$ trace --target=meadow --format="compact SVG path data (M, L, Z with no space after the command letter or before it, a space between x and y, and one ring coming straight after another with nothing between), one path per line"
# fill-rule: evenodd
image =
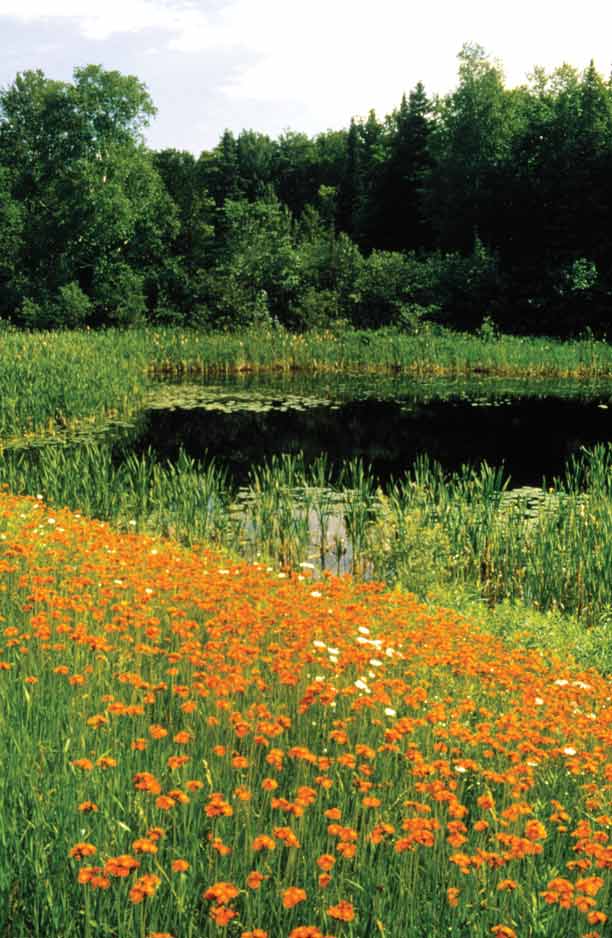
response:
M0 691L4 769L0 782L0 933L9 936L86 936L294 938L445 935L505 938L609 934L611 867L612 715L610 679L546 648L526 648L476 628L450 609L425 607L410 594L329 574L320 580L139 533L126 534L69 510L52 510L40 499L5 494L0 497L1 589Z
M609 937L612 899L612 643L612 446L599 446L568 464L565 476L525 498L511 495L501 472L485 465L450 475L423 459L384 493L362 462L352 460L338 476L323 457L310 466L289 455L252 468L247 486L240 492L220 467L181 455L175 463L160 462L151 452L119 456L101 436L69 442L138 411L155 377L262 369L403 371L417 375L482 373L612 377L610 347L591 338L572 344L538 340L356 333L291 336L282 330L236 336L146 329L95 333L0 333L0 932L8 938L423 938Z

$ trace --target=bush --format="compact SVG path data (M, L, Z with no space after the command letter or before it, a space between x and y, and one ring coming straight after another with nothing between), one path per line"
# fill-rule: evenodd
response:
M59 288L57 300L52 304L50 315L50 325L72 328L82 325L89 320L92 314L93 306L91 299L86 295L74 280Z

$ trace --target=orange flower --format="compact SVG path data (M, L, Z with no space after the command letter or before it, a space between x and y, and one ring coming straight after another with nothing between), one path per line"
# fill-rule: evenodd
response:
M321 854L316 861L316 862L320 869L326 872L330 871L336 863L336 858L331 854Z
M259 889L260 885L267 877L259 872L257 871L251 871L247 876L246 880L246 884L250 889L255 890Z
M349 902L343 899L342 899L334 906L328 907L326 911L329 916L340 921L350 922L354 920L355 916L355 911L353 905Z
M595 896L604 885L604 879L598 876L593 876L580 879L576 881L575 886L576 891L584 894L588 896Z
M604 924L608 920L608 916L604 912L598 911L590 911L587 916L587 921L591 924L595 925L600 924Z
M252 843L252 849L257 852L258 852L264 849L271 850L275 849L276 844L273 838L265 834L263 835L259 835L255 837Z
M294 847L298 850L301 846L301 844L294 832L291 828L287 827L273 827L273 833L276 838L280 840L288 847Z
M546 839L547 833L545 826L540 822L536 820L531 820L526 823L524 831L525 837L532 841Z
M502 924L498 924L491 927L490 932L497 938L518 938L514 929L508 926Z
M307 899L307 894L304 889L297 887L289 887L282 892L282 903L285 908L290 909Z
M181 767L185 765L190 761L190 757L186 755L175 755L168 757L167 762L168 767L173 770Z
M80 860L86 857L95 855L97 851L95 846L93 844L85 842L79 842L72 847L69 851L69 856L75 859Z
M215 923L218 927L223 927L230 923L233 919L237 917L238 913L234 910L224 905L214 905L209 912L209 916Z
M107 861L104 868L104 872L109 875L119 878L125 878L129 876L132 871L140 866L140 862L128 854L124 854L114 857L110 857Z
M256 928L254 930L242 932L241 938L268 938L268 932L262 929Z
M163 738L168 735L168 730L162 726L157 724L152 724L149 728L148 732L152 738L157 739Z
M92 761L86 758L82 758L71 761L71 763L75 768L79 768L85 771L92 771L94 767Z
M141 838L133 841L132 848L135 853L147 853L152 854L156 853L158 849L155 842L147 838Z
M204 811L208 817L227 816L233 816L233 807L227 802L226 802L222 794L218 792L213 792L210 796L209 803L205 806Z
M323 933L315 926L305 925L303 926L298 926L289 933L289 938L324 938Z
M172 809L176 805L176 801L171 797L167 795L159 795L156 799L155 803L157 808L164 811Z
M78 873L77 878L78 882L83 885L88 884L91 888L106 889L110 888L111 882L109 878L101 867L97 866L81 867Z
M189 863L184 859L179 859L172 860L171 867L172 871L176 873L182 873L186 872L189 868Z
M149 793L158 795L161 791L161 786L155 777L155 776L148 772L139 772L134 775L133 782L135 789L149 792Z
M235 897L239 895L240 890L232 883L228 882L217 882L203 892L202 896L205 900L214 901L219 905L225 905L232 901Z
M173 738L173 741L178 744L186 744L190 743L193 739L193 734L187 731L183 730L176 733Z
M459 888L455 887L448 887L447 890L447 900L450 906L457 907L459 903L458 899L460 892Z
M145 874L136 880L129 892L129 897L133 904L140 904L146 897L152 897L155 893L161 881L159 877L153 874Z
M513 891L518 888L518 884L515 880L509 879L502 879L497 886L497 891Z

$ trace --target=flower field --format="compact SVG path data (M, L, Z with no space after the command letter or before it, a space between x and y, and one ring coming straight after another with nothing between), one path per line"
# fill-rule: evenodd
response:
M425 608L409 594L344 577L299 575L136 533L117 533L110 525L3 492L0 499L0 934L12 938L100 936L111 938L423 938L542 938L610 935L612 863L612 680L547 652L511 644L471 627L451 610Z

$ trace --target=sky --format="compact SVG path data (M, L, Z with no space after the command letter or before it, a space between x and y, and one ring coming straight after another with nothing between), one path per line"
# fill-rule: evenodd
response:
M275 137L288 130L313 134L348 126L352 116L364 118L372 107L381 119L421 80L429 94L449 92L457 83L457 54L465 41L477 42L503 66L508 87L521 84L537 64L550 70L566 62L582 71L593 58L598 69L606 78L612 69L612 5L604 0L512 0L301 0L0 0L0 87L9 86L19 71L39 68L50 78L70 81L74 67L93 63L139 77L147 86L159 112L146 133L147 144L156 149L172 147L198 153L215 146L224 130L253 129Z

